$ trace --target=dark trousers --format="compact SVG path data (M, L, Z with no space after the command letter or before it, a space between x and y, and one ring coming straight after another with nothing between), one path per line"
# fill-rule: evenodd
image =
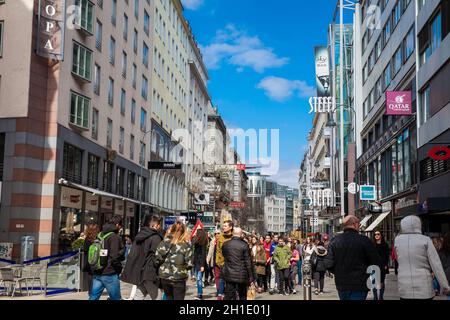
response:
M225 281L225 291L224 300L247 300L247 288L248 290L247 284L243 283L236 283Z
M399 265L397 260L394 260L394 263L395 275L398 275L398 269Z
M264 288L266 291L269 287L270 289L271 272L271 265L269 264L267 265L266 266L266 271L265 269L266 273L265 271L266 276L266 280L264 284Z
M265 275L257 274L257 283L259 288L263 288L264 286L264 290L267 290L266 283L267 285L266 277Z
M372 292L373 292L374 300L384 300L385 284L386 273L384 272L382 272L381 275L381 286L380 293L378 296L378 291L377 289L373 289Z
M186 280L178 281L172 281L164 279L161 279L161 283L165 294L166 296L166 300L183 300L185 299L186 289Z
M338 293L340 300L357 300L359 301L366 300L368 293L368 291L338 291Z
M290 268L285 268L287 269L278 270L279 280L279 293L289 293L290 289L290 283L289 279L290 273Z
M314 285L316 290L319 290L320 288L320 292L323 292L324 288L324 284L325 272L314 272Z

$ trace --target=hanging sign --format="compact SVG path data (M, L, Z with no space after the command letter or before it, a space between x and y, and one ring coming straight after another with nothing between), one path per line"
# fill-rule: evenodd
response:
M36 53L41 56L57 60L63 60L64 56L64 40L65 18L65 6L66 8L65 0L39 0L38 15L37 46Z

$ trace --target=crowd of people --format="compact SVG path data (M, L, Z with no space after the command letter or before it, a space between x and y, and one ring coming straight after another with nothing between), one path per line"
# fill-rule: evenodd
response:
M348 215L343 222L343 232L329 240L327 236L298 239L276 235L260 236L256 234L249 235L230 221L224 221L221 230L216 230L213 236L199 227L194 234L182 221L178 221L164 231L161 217L153 215L145 218L143 226L133 241L128 237L125 242L119 235L122 221L120 216L115 216L99 230L97 225L89 225L85 231L84 251L85 255L83 270L89 277L89 300L98 300L105 288L111 300L121 300L120 281L134 285L129 300L141 300L148 296L152 299L185 300L189 277L196 284L198 301L204 299L203 292L205 286L215 285L217 300L246 300L250 289L263 294L296 295L296 286L303 284L302 264L307 263L311 266L315 295L324 294L325 277L334 278L340 300L366 300L369 292L367 270L369 266L380 266L380 285L373 289L374 300L384 300L385 277L389 272L390 258L395 263L400 299L432 299L437 293L448 295L450 271L450 233L438 242L421 234L421 220L415 216L408 216L401 221L401 232L396 238L391 251L381 232L375 231L373 241L360 233L359 218ZM100 247L98 260L92 252L92 245Z

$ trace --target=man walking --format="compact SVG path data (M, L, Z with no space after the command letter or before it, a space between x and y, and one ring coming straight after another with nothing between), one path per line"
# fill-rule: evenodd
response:
M272 289L271 294L275 294L278 289L279 279L279 274L277 270L276 262L273 259L273 254L278 244L278 235L274 235L273 238L270 249L271 264L270 268L271 268L270 286Z
M223 245L233 237L233 229L234 225L232 221L226 220L228 221L224 221L222 228L223 232L220 235L217 241L216 250L216 257L215 276L219 278L218 300L223 300L224 293L225 287L225 283L222 276L222 270L224 266L224 258L222 250Z
M293 292L293 288L290 288L290 260L292 256L292 252L289 246L285 245L285 242L283 238L279 238L278 245L275 250L273 254L273 258L275 262L278 274L279 274L279 286L278 290L280 295L288 295Z
M225 280L225 300L247 300L247 293L248 285L256 280L250 256L250 251L247 243L241 238L242 234L242 228L234 228L233 232L232 239L224 243L222 251L224 259L224 266L221 272L224 280Z
M92 289L89 296L89 300L99 300L105 288L109 295L110 300L121 300L120 282L119 277L122 270L122 262L124 259L124 248L121 237L118 235L119 231L122 227L122 217L118 215L114 216L103 226L102 231L99 235L99 238L103 239L103 248L100 253L100 261L106 261L100 265L104 267L93 272L93 280Z
M157 247L163 239L161 234L162 226L162 219L158 216L151 216L149 215L145 217L144 225L136 237L127 260L121 279L123 281L137 286L137 290L133 300L143 300L148 294L153 300L157 300L159 289L158 271L155 262L155 255Z
M328 247L328 253L324 260L324 264L327 269L335 275L335 282L338 293L341 300L366 300L369 289L367 285L367 280L369 276L367 272L367 268L373 265L380 266L381 262L374 245L367 237L359 234L360 223L358 218L352 215L344 217L343 226L344 232L332 239Z

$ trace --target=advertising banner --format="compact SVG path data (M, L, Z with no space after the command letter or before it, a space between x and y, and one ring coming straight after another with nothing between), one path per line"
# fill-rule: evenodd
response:
M82 201L83 191L76 189L66 187L62 186L61 189L61 199L60 203L61 207L64 207L76 209L81 209L82 207Z
M97 212L98 212L99 202L99 197L95 195L89 194L91 193L86 193L86 198L85 209L90 211Z
M330 97L330 76L329 61L329 57L327 47L321 46L319 47L315 47L315 57L316 73L316 77L317 97Z
M37 44L37 54L41 56L57 60L64 60L64 41L65 19L65 13L66 7L65 0L39 0L38 17Z
M386 115L412 115L412 99L410 91L395 91L397 92L390 91L386 91L386 106L387 110Z

